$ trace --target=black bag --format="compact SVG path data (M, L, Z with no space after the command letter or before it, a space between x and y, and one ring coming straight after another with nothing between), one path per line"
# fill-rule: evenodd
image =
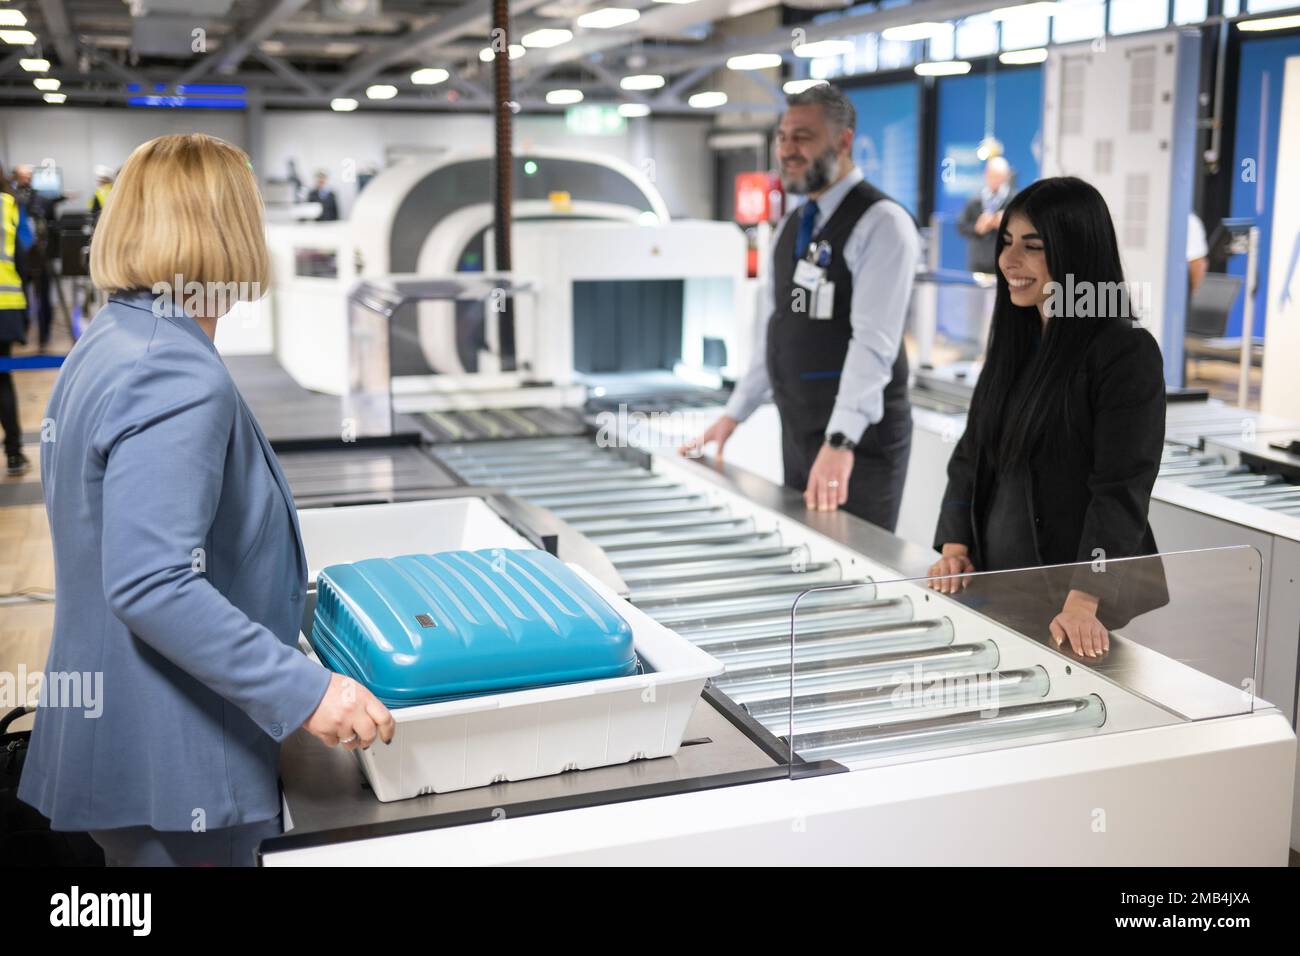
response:
M103 851L88 834L80 832L52 831L49 822L40 812L18 799L17 792L31 732L23 731L10 733L8 728L18 718L33 712L35 708L17 707L0 719L0 865L15 866L104 866Z

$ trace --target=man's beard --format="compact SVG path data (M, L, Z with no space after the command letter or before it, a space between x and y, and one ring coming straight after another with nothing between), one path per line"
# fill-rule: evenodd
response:
M791 177L782 176L782 185L787 192L794 194L806 194L819 192L831 185L834 180L837 164L837 155L834 148L830 148L812 162L802 180Z

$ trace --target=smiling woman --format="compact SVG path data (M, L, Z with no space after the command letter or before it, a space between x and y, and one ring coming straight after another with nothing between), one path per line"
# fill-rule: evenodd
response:
M952 455L935 544L943 556L931 569L937 589L951 593L963 585L951 575L1156 554L1156 546L1147 518L1150 494L1159 466L1164 430L1165 395L1160 350L1151 335L1134 322L1130 299L1107 291L1126 287L1110 211L1098 191L1082 180L1066 177L1040 180L1017 195L1006 210L997 246L998 286L987 359L974 394L965 432ZM1095 573L1070 591L1051 628L1058 645L1067 639L1075 652L1094 658L1108 650L1108 636L1098 617L1135 597L1118 593L1113 577ZM1088 290L1091 307L1085 311L1053 307L1064 281L1073 290Z

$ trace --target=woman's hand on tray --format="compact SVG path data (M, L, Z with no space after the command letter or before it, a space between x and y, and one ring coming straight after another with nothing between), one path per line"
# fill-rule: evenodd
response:
M342 746L349 751L358 748L367 749L378 737L386 744L391 743L395 729L395 722L389 710L366 688L353 679L339 674L333 674L326 692L319 705L304 725L306 729L329 747Z

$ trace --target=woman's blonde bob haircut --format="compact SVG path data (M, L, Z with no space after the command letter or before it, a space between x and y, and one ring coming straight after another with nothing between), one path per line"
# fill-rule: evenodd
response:
M259 188L245 152L222 140L205 134L160 136L136 148L120 171L92 236L89 270L95 287L113 292L198 283L204 286L237 284L240 290L258 290L238 298L259 297L269 287L270 269Z

